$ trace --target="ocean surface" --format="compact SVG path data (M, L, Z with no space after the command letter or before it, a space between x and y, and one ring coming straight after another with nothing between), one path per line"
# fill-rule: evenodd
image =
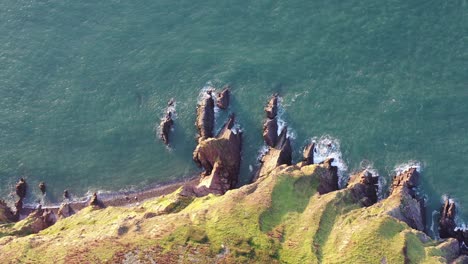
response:
M422 191L428 198L428 216L438 208L443 195L449 195L461 204L464 220L468 217L468 0L415 0L315 1L293 0L219 1L209 0L201 2L184 0L112 1L44 0L40 1L4 0L0 4L0 197L13 201L14 182L24 176L31 187L30 201L39 198L38 182L45 181L47 185L47 202L60 201L63 190L68 189L76 198L92 191L113 191L138 188L192 176L199 172L190 158L195 147L195 110L200 90L209 86L220 88L226 84L232 85L232 103L228 111L236 113L244 134L241 184L248 183L263 145L261 133L264 116L263 108L272 93L279 92L282 98L282 120L290 127L297 162L304 144L312 138L332 141L339 148L344 175L368 166L390 181L395 169L414 164L422 167ZM176 117L171 148L166 148L154 133L170 97L176 100ZM221 126L227 113L219 112L216 126Z

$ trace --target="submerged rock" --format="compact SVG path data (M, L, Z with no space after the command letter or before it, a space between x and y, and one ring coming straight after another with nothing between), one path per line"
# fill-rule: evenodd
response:
M197 107L197 113L196 126L198 130L198 137L199 141L209 138L213 137L213 132L215 119L214 112L214 101L212 97L212 91L207 91L203 98L201 102Z
M229 105L230 101L230 87L228 86L226 86L221 92L217 94L217 106L221 109L227 109Z
M202 196L209 193L224 194L226 191L236 187L238 180L241 158L241 153L242 133L237 129L233 129L235 120L234 115L231 115L216 138L211 138L200 141L193 154L193 158L196 164L205 170L201 177L199 185L194 188L194 191L197 196Z

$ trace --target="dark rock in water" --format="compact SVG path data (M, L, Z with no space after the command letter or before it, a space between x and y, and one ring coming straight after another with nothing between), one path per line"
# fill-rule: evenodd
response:
M44 182L40 182L40 184L38 186L40 190L43 195L46 193L46 186Z
M242 133L236 129L233 130L234 122L234 115L231 115L216 138L211 138L200 141L193 154L193 159L198 166L203 167L205 171L201 176L200 183L192 189L197 196L203 196L209 193L219 194L223 194L227 191L236 187L238 180L238 176L240 168L241 155Z
M266 175L277 167L284 164L287 165L292 165L292 149L291 145L290 140L287 136L287 127L284 127L279 136L275 145L269 148L268 152L262 158L260 162L262 163L261 167L255 176L253 180L254 182L258 177Z
M322 173L319 178L319 182L320 182L318 187L317 190L319 194L323 194L338 190L338 167L331 165L334 160L333 158L329 158L320 164L326 169L326 173Z
M449 199L446 199L442 208L441 209L438 231L439 231L439 236L442 238L450 238L448 237L456 238L457 235L455 231L456 225L455 219L456 213L456 206L454 202Z
M266 144L267 145L271 147L274 147L276 144L278 136L277 134L278 128L277 119L275 118L273 119L267 119L263 127L263 137Z
M21 199L25 198L27 190L27 184L23 177L22 177L16 185L15 190L16 188L16 193L20 198Z
M425 222L424 202L422 198L418 196L415 189L418 185L420 175L415 168L411 168L406 171L394 177L392 185L392 189L390 195L387 199L387 201L390 206L386 209L388 214L406 223L411 227L424 232ZM394 201L391 204L390 201Z
M377 195L378 185L377 187L378 181L378 177L374 177L371 173L366 170L361 172L350 177L347 188L351 190L351 193L355 200L360 202L364 206L369 206L377 202L378 198Z
M271 119L275 118L277 116L278 108L278 94L274 94L269 101L267 105L264 109L268 118Z
M197 115L196 124L198 131L198 137L199 141L202 140L213 137L213 132L215 119L214 112L214 101L212 97L212 92L208 91L205 96L197 107Z
M100 202L98 198L97 193L93 193L93 197L92 195L90 202L89 200L89 206L101 207L102 203Z
M303 153L303 164L301 165L309 165L314 163L314 155L315 143L311 142L313 143L310 143L304 148Z
M169 134L174 122L172 118L172 113L170 112L168 112L163 120L161 121L160 126L160 137L167 146L169 143Z
M224 109L228 108L230 100L230 88L231 87L227 86L217 95L217 105L220 109Z
M70 199L71 197L68 190L64 190L63 195L64 199Z

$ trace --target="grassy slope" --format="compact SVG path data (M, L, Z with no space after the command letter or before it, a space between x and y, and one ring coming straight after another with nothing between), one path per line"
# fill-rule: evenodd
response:
M316 193L319 174L325 170L315 164L298 170L291 167L285 169L279 168L257 182L229 192L222 196L214 196L192 199L181 197L179 191L167 196L150 200L134 207L97 209L88 208L37 234L14 238L5 234L26 224L21 222L3 228L0 238L0 259L8 260L12 263L49 262L61 263L106 262L113 263L125 260L131 263L137 260L162 263L179 261L183 263L203 263L219 261L226 263L369 263L380 263L385 260L389 263L404 263L405 259L411 263L443 263L442 252L421 233L411 229L405 224L383 213L386 201L368 208L360 208L352 199L347 189L323 195Z

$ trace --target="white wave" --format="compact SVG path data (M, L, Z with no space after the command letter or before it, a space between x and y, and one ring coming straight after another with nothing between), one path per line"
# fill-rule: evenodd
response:
M257 161L261 161L262 158L268 153L269 149L270 148L266 145L263 145L259 150L257 156Z
M284 100L283 97L279 96L278 97L278 106L277 121L278 127L277 134L279 135L285 126L289 125L288 124L283 117L285 113L285 108L283 104ZM295 130L288 126L287 137L293 140L297 138L297 136Z
M440 239L438 232L438 230L436 233L435 227L435 223L439 220L434 220L439 218L434 218L438 215L440 215L440 212L434 209L431 215L431 220L430 231L431 231L433 236L436 240Z
M394 169L395 174L397 175L401 174L406 171L412 168L415 168L420 174L422 171L422 165L420 161L411 161L401 164L397 165Z
M315 143L314 156L314 163L319 163L324 161L329 158L333 158L334 160L331 165L338 167L338 175L339 179L338 184L340 189L345 187L347 183L349 176L347 173L348 169L347 165L342 157L342 153L340 147L340 142L339 140L328 135L324 135L319 138L315 137L310 140Z

